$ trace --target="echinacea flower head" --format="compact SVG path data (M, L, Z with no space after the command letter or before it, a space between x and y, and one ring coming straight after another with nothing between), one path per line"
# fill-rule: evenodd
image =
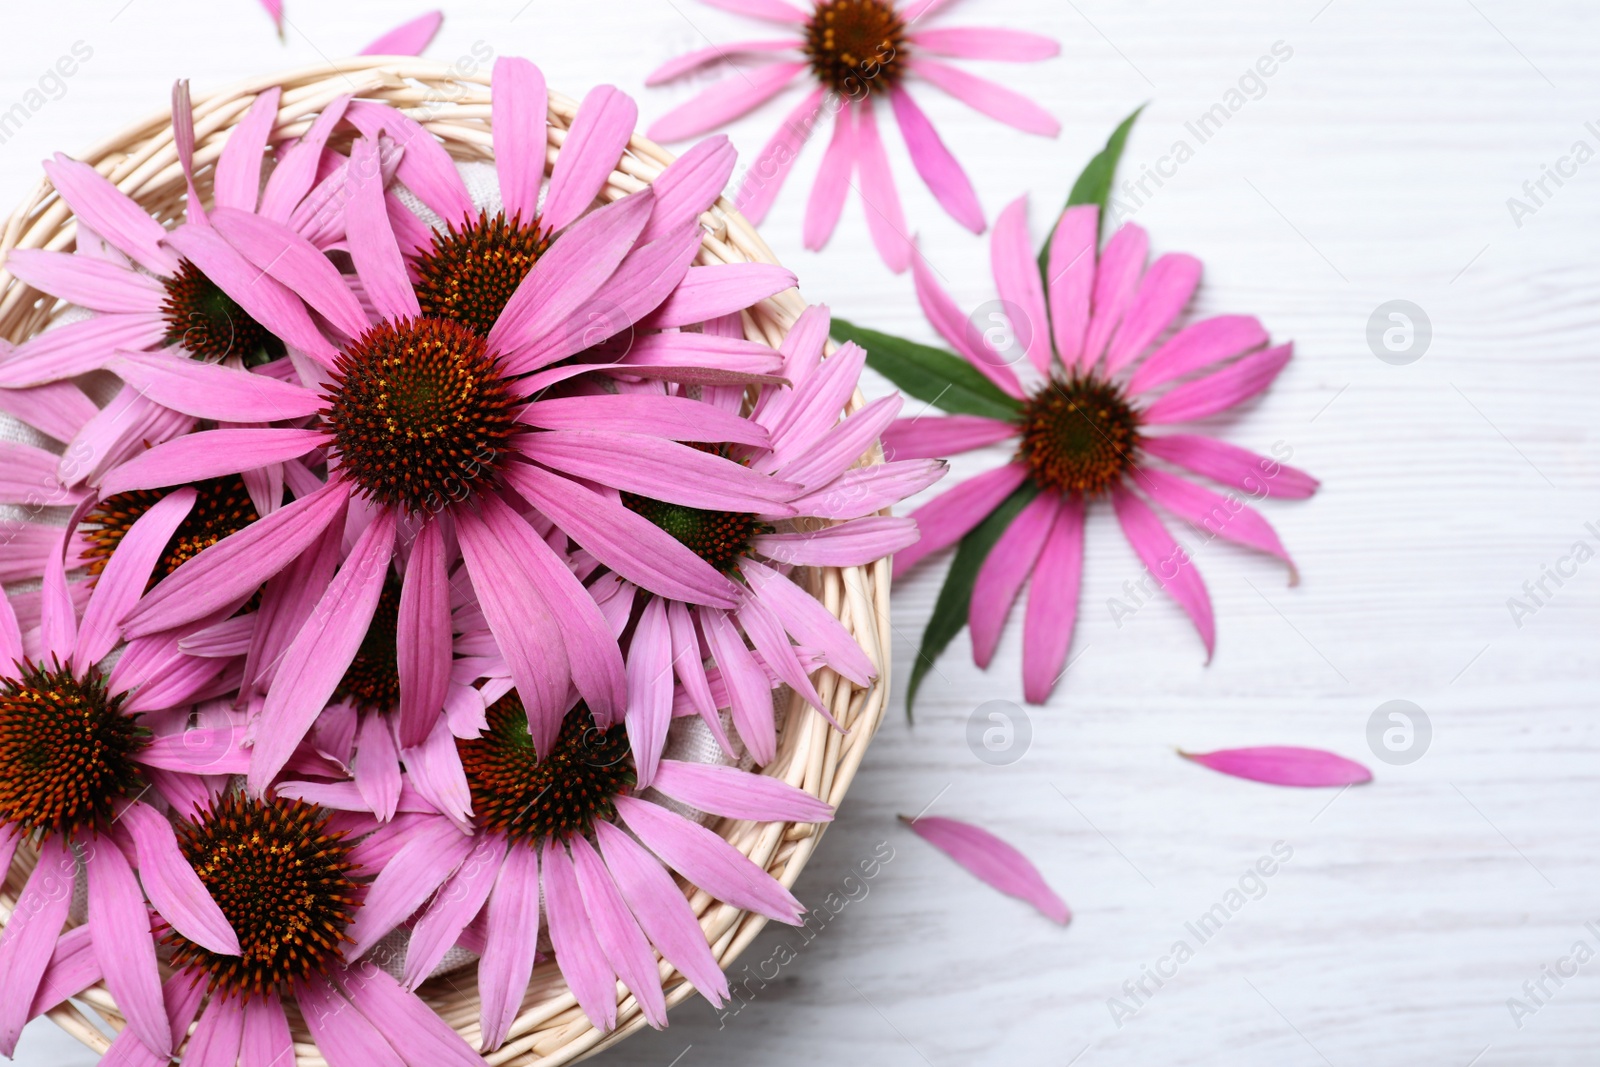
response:
M1025 196L1010 204L996 221L991 250L993 276L1016 343L1000 351L963 315L920 262L915 273L917 295L932 325L959 355L948 355L844 324L838 332L884 354L883 370L913 392L926 388L929 374L963 386L955 414L900 421L885 433L885 451L895 457L943 456L1004 442L1015 442L1009 462L965 482L914 511L923 538L894 559L897 576L946 546L963 544L938 610L948 616L930 625L909 692L966 615L977 664L989 665L1014 600L1031 577L1023 634L1024 689L1028 701L1045 701L1062 672L1077 617L1086 511L1096 503L1109 502L1130 544L1153 580L1176 600L1197 627L1209 658L1216 640L1211 601L1195 564L1158 515L1156 506L1208 533L1275 555L1294 571L1289 555L1265 518L1237 495L1303 498L1315 491L1315 480L1275 458L1260 456L1207 436L1168 432L1169 427L1226 412L1265 390L1289 362L1293 345L1271 345L1265 328L1253 316L1221 315L1174 328L1200 283L1201 265L1193 256L1169 252L1145 267L1150 239L1136 223L1124 224L1099 248L1100 206L1070 205L1060 217L1041 260L1030 247ZM1200 475L1236 492L1225 496L1169 468Z
M922 21L944 5L944 0L820 0L805 10L783 0L706 0L718 7L788 27L791 37L720 44L675 58L653 72L646 84L660 84L707 65L740 55L771 56L771 61L713 85L657 121L648 131L653 138L669 141L700 134L742 116L802 78L814 84L748 168L736 198L737 206L755 223L763 219L809 136L828 114L834 115L833 131L807 205L803 235L806 248L822 249L836 228L847 192L858 179L869 232L882 259L894 272L904 271L914 255L900 200L877 124L878 98L886 97L918 174L950 217L977 234L985 230L985 216L969 179L907 88L918 80L930 83L993 119L1029 133L1054 137L1060 124L1034 102L1011 89L945 63L941 57L1036 61L1057 55L1057 42L1031 33L995 28L927 28Z
M484 1052L500 1048L520 1010L532 973L542 914L559 969L594 1026L607 1031L618 1023L618 980L632 992L651 1026L665 1026L666 1008L657 955L668 960L716 1005L728 996L728 986L688 901L669 871L721 902L795 924L803 908L784 887L724 839L668 802L722 817L759 821L830 821L832 808L781 780L734 767L661 759L652 791L640 787L628 732L619 725L602 728L581 702L568 709L553 749L542 755L534 749L528 714L514 690L490 704L481 736L456 740L473 801L467 825L425 810L413 811L351 925L347 959L362 961L395 929L410 921L403 980L411 989L429 977L475 919L486 914L478 976ZM279 796L334 799L355 811L365 810L340 782L284 781Z

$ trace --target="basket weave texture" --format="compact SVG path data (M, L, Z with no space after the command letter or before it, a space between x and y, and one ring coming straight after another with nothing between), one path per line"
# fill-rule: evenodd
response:
M469 75L440 62L414 58L362 57L324 66L253 79L194 100L197 178L201 197L210 203L211 171L232 128L245 116L257 94L274 85L283 87L273 144L301 135L329 101L348 93L401 108L439 138L454 158L462 162L493 159L488 73ZM846 732L842 734L785 689L777 758L763 770L837 807L841 803L885 710L887 694L890 571L887 559L865 567L811 568L795 575L852 633L878 668L879 683L861 690L824 667L816 679L817 690ZM594 1028L577 1004L552 960L538 964L509 1041L486 1059L492 1064L552 1065L576 1061L615 1043L645 1024L638 1006L619 984L618 1026L607 1034ZM159 219L171 223L181 214L185 185L168 112L163 111L79 155ZM821 826L722 820L712 828L786 886L791 888L819 842ZM15 248L74 249L76 222L47 180L42 182L4 225L0 256ZM768 246L726 198L702 217L705 234L696 264L777 262ZM694 891L689 899L717 959L727 969L767 921ZM65 308L0 270L0 337L17 344L40 331ZM479 1006L473 968L428 981L418 993L476 1047ZM119 1029L124 1020L103 983L49 1013L53 1020L86 1045L103 1053L110 1043L86 1012ZM608 202L651 184L674 156L636 133L601 194ZM806 304L792 288L750 308L742 315L747 338L777 348ZM554 166L577 108L577 101L550 92L547 169ZM9 918L37 855L25 844L0 890L0 923ZM292 1016L298 1067L326 1067L305 1029ZM660 962L669 1006L685 1001L694 991L669 964ZM863 406L858 392L841 415ZM863 463L883 461L877 448Z

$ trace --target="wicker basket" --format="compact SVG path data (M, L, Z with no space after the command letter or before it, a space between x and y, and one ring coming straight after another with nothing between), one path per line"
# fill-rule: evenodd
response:
M211 170L232 127L245 116L257 93L277 84L283 91L273 142L300 135L326 103L347 92L402 108L439 137L458 161L492 160L488 72L467 76L440 62L412 58L360 57L337 64L253 79L194 101L200 194L209 201ZM889 564L885 559L865 568L814 568L799 578L856 637L878 668L880 681L864 691L824 668L816 687L848 734L841 734L789 693L775 761L764 770L836 806L842 801L883 713L887 700ZM551 1065L575 1061L615 1043L645 1024L632 995L620 1002L617 1029L602 1034L584 1016L552 960L539 963L508 1043L487 1058L491 1064ZM184 184L168 112L163 111L80 155L158 218L169 221L181 213ZM792 886L818 843L821 827L809 824L761 824L724 819L713 828L786 886ZM16 248L73 249L76 223L49 183L43 182L5 225L0 254ZM701 219L706 228L698 264L777 261L751 225L723 198ZM695 892L690 900L714 953L725 969L747 947L767 921ZM62 307L0 270L0 336L18 343L42 329ZM474 971L468 970L426 983L418 992L472 1044L477 1044L479 1007ZM601 195L608 201L636 191L655 179L674 156L636 134ZM743 313L746 337L776 348L805 305L797 291L789 289ZM49 1015L84 1044L103 1052L110 1043L79 1007L65 1003ZM551 92L547 167L554 164L578 103ZM9 917L36 855L24 845L0 894L0 919ZM99 984L76 999L116 1029L124 1023L110 994ZM686 1000L693 990L668 964L661 964L669 1006ZM296 1029L299 1067L326 1067L302 1026ZM882 462L877 450L863 462ZM858 392L848 410L864 403Z

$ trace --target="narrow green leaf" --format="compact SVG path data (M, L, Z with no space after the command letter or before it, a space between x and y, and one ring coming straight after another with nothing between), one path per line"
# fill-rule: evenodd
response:
M907 394L952 413L974 415L1006 421L1016 420L1020 409L1016 400L1004 393L964 359L951 353L865 328L835 317L830 331L837 340L854 342L866 350L868 366L882 374Z
M1086 204L1097 204L1100 209L1099 223L1103 231L1116 170L1133 124L1146 105L1140 105L1113 131L1104 148L1090 160L1075 182L1063 209ZM1052 225L1051 232L1039 254L1038 263L1048 291L1048 259L1050 243L1056 227Z
M910 719L915 697L926 673L951 641L967 624L973 590L980 568L998 540L1019 514L1039 494L1038 486L1030 480L1023 483L961 540L923 636L908 685L906 709Z

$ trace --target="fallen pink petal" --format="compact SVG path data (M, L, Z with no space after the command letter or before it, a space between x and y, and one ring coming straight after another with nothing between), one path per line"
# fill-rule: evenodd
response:
M1260 746L1195 753L1178 750L1182 757L1216 771L1236 777L1278 785L1313 788L1355 785L1372 781L1373 775L1367 767L1355 761L1324 750L1291 746Z
M981 880L1001 892L1032 904L1038 911L1054 922L1065 925L1071 921L1071 913L1065 902L1048 885L1034 864L1016 848L978 826L949 818L930 816L914 818L901 815L900 819L922 838L941 850Z

